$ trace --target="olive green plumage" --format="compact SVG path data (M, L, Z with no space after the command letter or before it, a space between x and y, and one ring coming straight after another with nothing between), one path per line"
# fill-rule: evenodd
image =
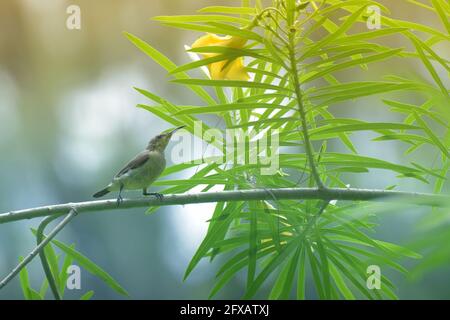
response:
M103 196L112 191L119 191L118 201L121 202L121 190L143 190L143 195L155 195L160 197L162 195L147 192L148 187L158 178L165 169L166 163L164 152L173 134L185 126L181 126L167 133L163 133L150 140L145 150L139 153L124 166L113 178L110 184L103 189L94 194L93 197L98 198Z

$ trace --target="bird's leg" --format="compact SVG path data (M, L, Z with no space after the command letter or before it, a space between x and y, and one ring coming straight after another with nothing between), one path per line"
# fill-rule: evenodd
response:
M154 192L155 193L149 193L149 195L153 195L160 201L162 201L164 197L163 194Z
M164 197L163 194L158 193L154 192L147 192L147 190L145 187L143 190L143 195L146 196L152 195L158 198L158 200L162 201Z
M117 200L117 206L118 208L123 201L123 199L121 195L122 192L124 187L123 184L120 184L119 194Z

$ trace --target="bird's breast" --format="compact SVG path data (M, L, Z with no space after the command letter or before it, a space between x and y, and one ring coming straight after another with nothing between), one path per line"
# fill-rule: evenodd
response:
M160 176L160 175L164 170L166 165L166 161L164 156L165 155L159 152L150 152L149 159L145 164L145 169L148 176L150 180L154 180Z

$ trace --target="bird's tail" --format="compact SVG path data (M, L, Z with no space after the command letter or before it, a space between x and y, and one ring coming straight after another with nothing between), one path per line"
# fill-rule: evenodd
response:
M93 195L94 198L98 198L103 196L109 193L110 192L109 187L107 187L99 191Z

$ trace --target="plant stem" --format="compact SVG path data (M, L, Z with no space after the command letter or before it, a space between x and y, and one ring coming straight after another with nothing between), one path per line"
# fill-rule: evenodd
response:
M444 207L450 205L450 197L442 195L434 194L372 189L338 188L327 188L323 189L313 188L277 188L257 189L194 193L188 194L180 194L164 195L163 199L159 200L154 197L141 198L137 199L124 199L118 208L116 199L112 199L74 203L60 204L27 209L0 214L0 224L21 220L54 215L59 216L66 214L71 209L75 209L80 213L96 211L115 210L120 210L130 208L143 208L157 206L180 205L202 203L210 203L232 201L271 200L275 197L279 200L288 199L294 200L309 199L334 200L357 201L370 201L393 202L422 205Z
M305 151L307 156L310 167L311 173L316 184L319 189L324 189L326 188L321 179L316 165L314 155L314 151L309 135L307 123L306 114L303 102L303 96L301 90L296 59L295 50L295 34L296 36L295 28L292 29L289 34L289 48L288 46L290 61L290 70L291 80L294 87L299 111L301 119L301 124L305 147Z
M31 262L34 257L41 251L42 251L47 244L57 235L59 231L63 229L67 223L69 223L72 218L77 215L77 210L68 205L68 208L70 211L64 219L48 234L47 238L41 242L12 270L0 283L0 290L19 273L27 264Z
M43 269L45 274L51 290L54 296L55 300L61 300L61 297L59 293L59 290L45 254L45 248L39 251L39 255ZM45 239L44 232L47 225L59 217L57 216L48 216L41 222L37 230L36 237L37 246Z

